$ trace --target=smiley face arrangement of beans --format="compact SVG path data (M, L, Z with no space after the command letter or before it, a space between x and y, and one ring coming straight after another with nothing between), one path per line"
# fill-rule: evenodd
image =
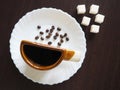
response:
M37 30L39 30L39 35L35 36L35 40L39 40L44 41L46 39L49 41L45 44L52 45L53 42L56 41L57 41L57 47L58 45L59 47L62 46L62 44L69 41L70 40L67 33L62 33L61 35L62 28L58 27L56 27L53 25L52 24L50 29L42 30L41 31L41 27L39 24L37 27ZM50 38L53 38L53 41L50 41ZM53 34L53 32L54 32L54 33ZM59 40L57 40L57 39L58 39Z

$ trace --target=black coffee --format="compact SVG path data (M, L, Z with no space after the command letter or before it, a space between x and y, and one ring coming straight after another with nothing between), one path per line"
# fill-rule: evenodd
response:
M26 56L35 63L36 63L43 66L48 66L53 64L57 62L56 61L60 58L62 53L59 51L52 50L40 47L28 45L24 45L24 47L23 48Z

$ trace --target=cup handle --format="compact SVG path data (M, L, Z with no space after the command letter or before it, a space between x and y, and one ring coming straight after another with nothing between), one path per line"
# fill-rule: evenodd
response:
M67 49L65 51L64 60L68 61L72 61L79 62L80 60L80 52L79 51L75 51Z

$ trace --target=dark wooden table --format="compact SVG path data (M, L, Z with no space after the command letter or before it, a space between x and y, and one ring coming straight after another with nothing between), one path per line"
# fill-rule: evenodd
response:
M0 3L0 55L0 90L120 90L120 0L1 0ZM67 81L63 82L63 83L51 86L34 83L30 80L29 80L21 74L20 74L18 70L13 63L13 62L10 55L9 48L9 43L10 35L15 24L23 15L29 11L39 8L44 7L52 7L57 8L69 13L71 15L76 18L79 23L81 23L81 16L76 14L76 6L79 4L86 4L87 8L87 12L85 15L89 16L88 12L91 4L97 4L101 7L99 13L103 14L107 17L105 17L105 21L102 25L101 23L100 33L95 35L89 33L89 27L84 27L82 26L86 36L87 42L87 51L86 56L84 62L82 66L74 76Z

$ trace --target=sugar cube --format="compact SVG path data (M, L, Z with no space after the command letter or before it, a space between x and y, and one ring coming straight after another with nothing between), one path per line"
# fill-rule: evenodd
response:
M78 5L77 8L77 14L84 14L86 12L86 8L84 4L80 5Z
M92 4L90 7L89 13L92 14L97 14L99 10L99 5Z
M90 18L86 16L84 16L81 23L82 25L87 26L90 24L91 18Z
M100 24L104 22L104 20L105 16L101 14L97 14L95 17L95 22L100 23Z
M99 33L100 26L98 25L93 25L95 24L91 25L90 32L93 33Z

